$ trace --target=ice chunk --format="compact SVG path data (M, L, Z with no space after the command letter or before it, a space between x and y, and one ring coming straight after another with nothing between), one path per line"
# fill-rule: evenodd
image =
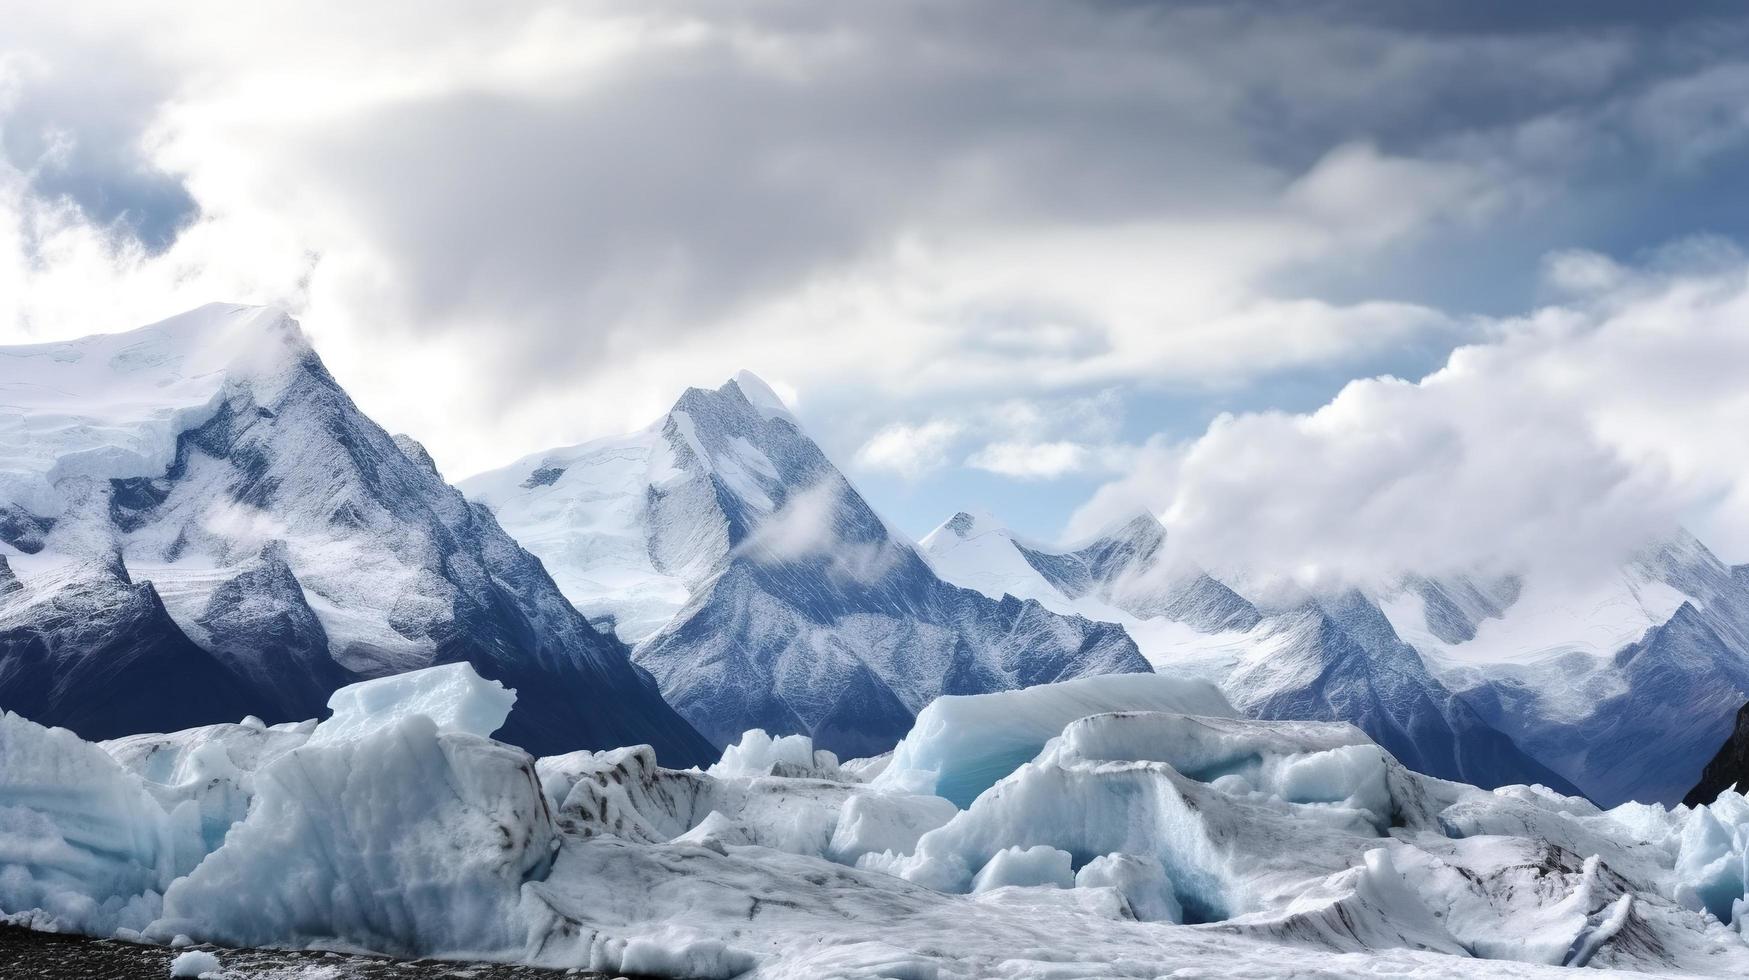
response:
M939 795L965 808L982 792L1032 758L1071 721L1091 715L1117 711L1162 711L1232 718L1236 712L1213 685L1201 680L1158 674L1125 674L1091 677L1021 690L979 695L938 697L918 715L913 728L894 750L890 764L872 783L890 791Z
M910 853L923 834L943 825L958 812L951 802L939 797L874 793L857 793L844 802L826 854L840 863L853 864L864 855L886 852Z
M1710 805L1695 807L1689 816L1682 832L1675 871L1678 884L1676 897L1691 908L1707 910L1723 922L1731 923L1736 902L1744 897L1749 876L1746 872L1746 854L1749 850L1749 828L1741 824L1732 826L1719 819Z
M828 750L815 750L810 736L798 734L773 737L761 729L752 729L745 732L739 741L725 749L720 761L706 769L709 774L719 777L765 775L773 774L792 777L835 779L842 778L836 756Z
M1134 917L1143 921L1182 922L1182 909L1172 889L1172 885L1159 861L1152 858L1129 854L1114 853L1100 856L1087 864L1075 875L1075 885L1082 888L1107 887L1115 889L1123 898Z
M1348 826L1356 813L1380 836L1388 829L1393 807L1387 779L1387 754L1356 727L1342 723L1308 722L1268 722L1155 713L1097 715L1076 721L1064 730L1064 749L1083 759L1114 761L1154 761L1167 763L1183 775L1235 795L1257 794L1286 802L1326 807L1339 813L1307 814Z
M516 909L522 884L545 873L557 844L532 760L520 750L465 732L442 732L430 716L408 714L345 739L313 742L282 756L255 776L256 796L246 819L231 830L223 845L165 892L163 917L146 934L164 938L180 933L227 946L341 944L393 954L421 956L519 948L526 928Z
M1073 888L1076 882L1072 866L1072 857L1069 853L1047 845L1036 845L1025 848L1015 846L999 851L990 858L972 880L972 892L979 893L1001 887L1018 886L1040 886L1062 888Z
M503 725L516 699L516 693L496 681L482 679L468 662L459 662L355 683L335 691L327 703L333 715L318 725L310 739L312 744L354 740L397 725L407 717L421 715L431 719L440 731L461 732L487 738Z
M171 962L169 975L173 978L196 978L219 971L221 965L217 956L210 952L199 950L190 950L177 955Z
M0 714L0 912L39 911L55 928L103 934L122 928L140 929L156 914L159 895L177 876L186 873L204 855L197 811L191 804L171 811L99 747L62 728L45 728L9 712Z
M606 834L646 843L664 842L688 831L710 807L710 778L694 770L678 771L660 768L650 746L637 746L596 753L581 751L538 760L537 769L550 810L555 813L568 831L590 836Z
M876 756L851 759L840 762L840 772L864 782L870 782L879 776L888 767L892 760L891 751Z

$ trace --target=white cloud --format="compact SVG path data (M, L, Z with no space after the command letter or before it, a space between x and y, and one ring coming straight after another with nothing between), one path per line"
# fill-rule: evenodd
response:
M1060 441L1046 443L1000 442L987 445L967 458L966 465L1002 475L1024 479L1052 479L1078 471L1087 465L1091 453L1088 447L1072 442Z
M855 464L865 469L889 471L912 480L947 463L949 448L964 429L959 423L943 419L933 419L917 425L893 424L879 430L858 450L854 458Z
M901 547L889 539L871 540L850 540L841 535L836 520L840 512L844 490L839 479L828 478L791 496L777 511L758 523L736 551L756 562L789 567L798 561L823 560L827 574L840 580L870 582L883 577L902 556Z
M1201 437L1176 445L1155 441L1128 476L1103 489L1077 514L1072 527L1085 530L1141 502L1161 512L1184 549L1215 568L1262 570L1298 578L1373 581L1413 572L1553 570L1572 575L1607 569L1651 539L1686 521L1730 556L1749 551L1749 459L1741 450L1749 422L1749 389L1740 384L1749 363L1749 264L1740 253L1727 263L1714 242L1682 245L1639 271L1592 256L1566 255L1551 263L1562 279L1594 290L1583 302L1492 325L1497 341L1457 349L1444 368L1415 383L1388 378L1353 381L1331 402L1308 414L1269 412L1222 416ZM1670 268L1671 256L1687 256L1682 268Z
M747 6L661 0L630 6L596 3L189 3L21 5L7 11L0 95L0 343L122 329L213 300L287 303L299 314L336 376L386 427L415 434L453 475L649 421L687 384L715 385L741 367L788 380L809 405L858 408L814 419L864 467L915 476L958 459L973 444L1083 446L1081 453L980 450L973 458L1023 474L1104 466L1115 432L1050 419L1004 426L986 410L999 402L1053 407L1086 389L1140 383L1187 391L1230 390L1290 371L1349 369L1413 344L1443 349L1476 336L1468 319L1436 309L1375 267L1442 235L1470 243L1558 194L1581 163L1706 142L1677 169L1726 156L1748 133L1734 52L1676 44L1677 63L1610 24L1549 31L1415 29L1393 18L1321 18L1316 6L1259 17L1242 5L1006 5L989 0L848 5L778 0ZM141 173L172 185L198 206L168 248L150 248L126 234L130 217L92 206ZM1569 292L1609 288L1604 268L1552 268L1549 282Z
M1259 155L1245 107L1279 102L1311 115L1405 93L1418 70L1459 79L1463 64L1524 65L1550 91L1575 92L1610 70L1618 46L1564 37L1565 60L1528 57L1537 44L1408 43L1393 30L1259 20L1217 10L1127 14L1069 5L1016 12L987 3L832 6L777 0L745 10L674 1L639 5L308 4L222 9L203 3L9 11L7 97L0 126L67 125L71 146L121 161L95 179L146 170L180 185L199 209L162 253L132 245L108 219L41 192L25 163L0 164L0 341L119 329L213 300L286 302L298 312L336 374L386 426L416 433L451 472L464 473L528 450L641 424L686 384L716 383L742 366L791 379L800 391L852 385L892 408L945 393L1046 393L1144 378L1194 386L1243 383L1274 371L1344 362L1447 324L1414 303L1342 303L1271 294L1270 278L1305 263L1358 261L1367 251L1493 199L1476 161L1424 159L1317 126L1297 164ZM80 114L115 107L99 127Z

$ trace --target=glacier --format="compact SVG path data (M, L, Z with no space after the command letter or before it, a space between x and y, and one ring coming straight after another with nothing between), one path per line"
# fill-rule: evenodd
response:
M1149 665L1120 625L1054 611L1028 598L994 598L943 581L912 545L887 526L763 382L744 371L716 390L689 388L666 415L641 432L540 453L460 483L460 487L545 564L567 597L587 615L634 646L633 660L654 676L668 702L720 748L754 727L776 734L802 734L844 758L884 753L908 731L917 712L939 695L986 693L1089 675L1148 672Z
M1580 966L1623 974L1737 976L1749 968L1743 933L1749 799L1729 790L1700 807L1627 804L1610 810L1536 785L1479 789L1413 772L1351 724L1239 718L1205 682L1163 675L1147 705L1101 677L932 703L906 739L945 766L980 758L987 785L965 804L857 775L880 767L837 762L805 737L748 733L711 769L663 767L649 745L536 757L490 736L516 713L512 692L461 663L342 688L330 719L268 725L257 719L94 743L6 712L0 716L0 912L10 924L151 942L347 950L673 977L1006 977L1309 976L1537 977ZM1014 757L1016 731L1056 727L1031 754Z
M570 605L539 562L445 480L416 441L388 434L362 413L330 375L300 327L280 309L215 304L136 330L49 344L0 348L0 707L97 739L182 729L254 716L274 724L322 714L331 694L349 683L459 661L524 692L521 706L500 737L540 752L648 741L679 763L707 762L717 754L664 700L621 642L600 632Z

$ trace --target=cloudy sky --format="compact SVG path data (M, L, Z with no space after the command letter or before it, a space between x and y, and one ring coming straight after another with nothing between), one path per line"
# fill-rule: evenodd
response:
M915 536L963 506L988 509L1035 538L1075 535L1138 506L1164 515L1184 545L1213 565L1270 563L1299 575L1362 575L1547 561L1584 568L1683 522L1730 560L1749 561L1749 194L1749 13L1730 3L1195 2L980 0L491 3L45 3L0 0L0 343L124 329L212 300L284 303L300 317L334 372L375 418L424 441L451 478L650 421L688 385L717 385L741 367L767 378L882 512Z

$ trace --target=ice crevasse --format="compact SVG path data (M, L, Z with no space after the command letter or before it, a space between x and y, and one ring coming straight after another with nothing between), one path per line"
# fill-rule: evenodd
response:
M1362 953L1386 969L1426 976L1536 976L1564 965L1722 976L1749 971L1741 933L1749 802L1733 792L1700 809L1625 806L1609 811L1532 786L1486 791L1415 775L1349 725L1239 720L1214 689L1168 677L1095 678L995 695L937 700L885 763L834 759L801 737L749 732L710 770L664 768L647 745L534 759L489 737L512 709L515 695L460 664L362 683L335 693L326 721L269 727L254 721L96 744L7 715L0 716L0 912L18 924L167 943L178 934L221 945L343 948L681 977L1060 977L1069 962L1088 975L1152 977L1182 967L1228 976L1258 975L1286 962L1341 973Z

